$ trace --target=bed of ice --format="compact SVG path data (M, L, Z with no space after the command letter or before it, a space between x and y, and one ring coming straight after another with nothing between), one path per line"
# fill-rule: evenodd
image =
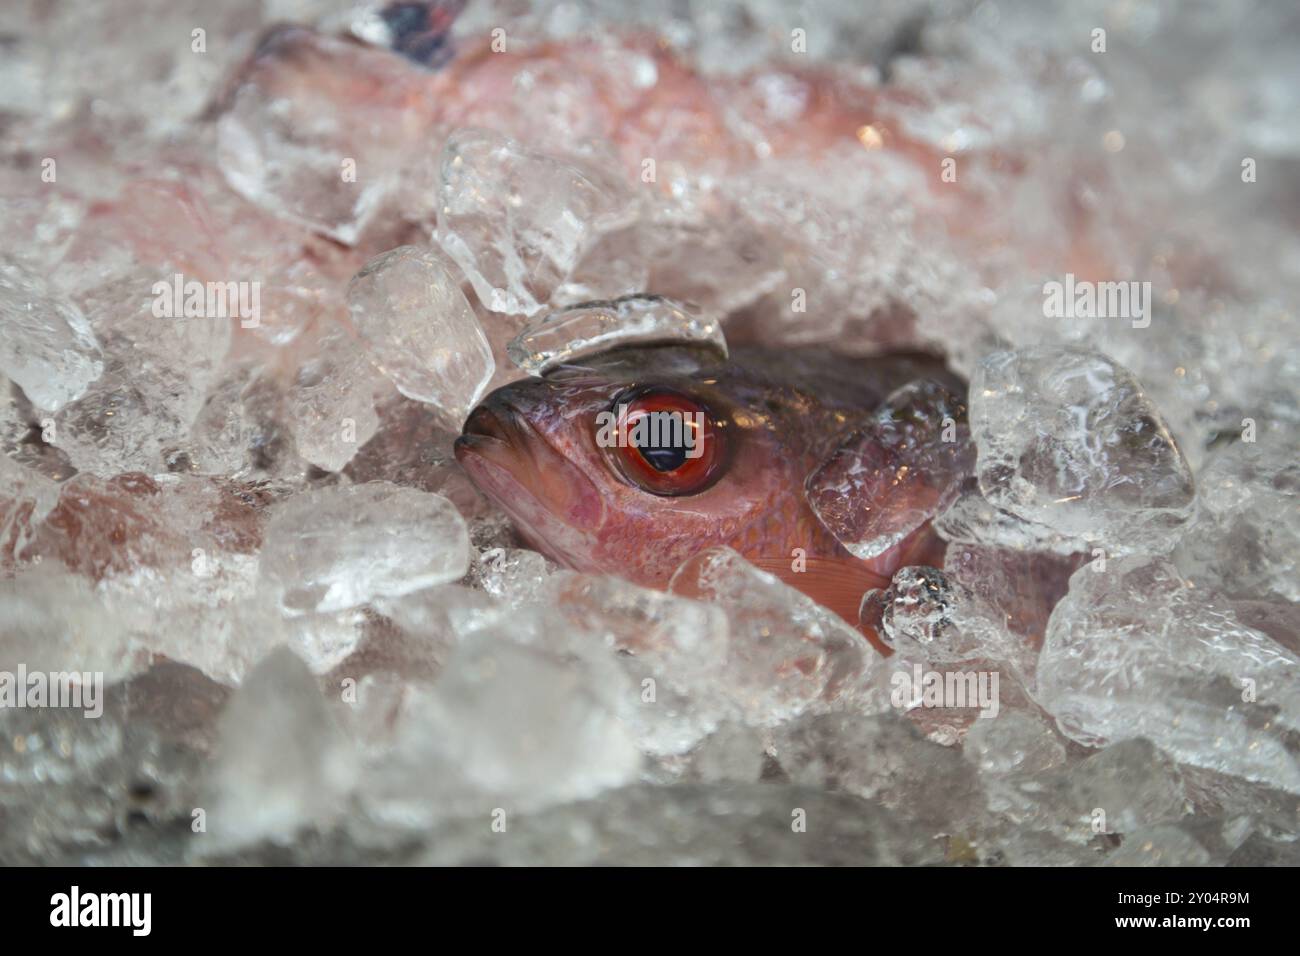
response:
M0 671L102 672L108 682L102 718L56 709L0 709L0 862L834 863L1139 865L1300 863L1299 317L1300 17L1291 3L674 0L468 3L446 36L402 33L370 6L337 0L9 0L0 15ZM864 524L842 500L819 503L843 541L867 556L930 517L951 542L944 569L906 569L863 605L897 652L883 659L839 619L726 550L689 568L699 600L556 568L521 544L449 456L461 420L484 391L583 347L662 330L712 341L723 334L860 351L899 345L940 349L973 385L954 448L934 444L935 421L882 415L876 445L938 479L940 494ZM1151 282L1149 321L1045 317L1044 285L1083 263L1099 278ZM256 319L154 315L154 284L174 276L260 284ZM998 676L996 717L898 696L896 676L930 671ZM836 140L806 76L839 89L882 90L881 123ZM437 87L440 64L499 37L519 59L483 69L480 89ZM566 306L648 291L693 304L569 311ZM957 200L936 189L943 159L955 159ZM676 50L690 69L665 70L655 45ZM715 92L716 111L699 107L696 82Z

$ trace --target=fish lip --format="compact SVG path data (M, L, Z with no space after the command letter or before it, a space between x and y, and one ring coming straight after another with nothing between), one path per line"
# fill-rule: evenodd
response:
M487 405L481 404L472 411L462 427L462 434L457 439L455 444L458 449L464 441L467 445L472 446L474 439L490 439L507 443L513 437L510 426Z
M607 515L605 501L589 477L546 439L529 421L527 416L506 401L489 399L472 411L452 449L457 460L477 487L497 503L534 540L544 541L549 537L568 537L573 533L594 533L604 526ZM523 479L526 474L541 482L544 492L540 492ZM550 514L554 507L560 514Z

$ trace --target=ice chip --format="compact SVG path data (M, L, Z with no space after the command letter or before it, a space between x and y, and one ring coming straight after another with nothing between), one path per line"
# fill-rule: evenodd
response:
M266 581L281 592L281 605L287 614L336 611L357 606L379 597L395 597L463 577L468 567L468 534L464 520L451 502L440 496L380 481L360 485L318 489L291 498L272 512L260 561Z
M1181 762L1263 782L1293 792L1300 792L1300 765L1289 739L1300 729L1300 658L1265 635L1242 624L1222 599L1185 581L1166 560L1130 556L1109 563L1103 573L1092 563L1075 572L1067 595L1053 611L1038 666L1036 699L1054 716L1064 734L1089 745L1145 736Z
M333 329L322 337L315 352L299 369L289 390L286 405L287 417L300 454L309 462L329 471L340 470L349 463L359 450L378 430L379 424L373 397L375 380L382 381L356 344L340 329Z
M554 608L565 627L547 629L548 646L570 653L589 653L597 643L612 665L629 679L634 693L622 695L613 702L615 710L635 737L640 748L653 755L679 754L689 749L722 720L735 715L732 673L728 668L728 622L721 607L642 587L615 577L561 572L547 580L541 599ZM556 643L557 631L568 638Z
M990 354L977 369L970 388L971 429L978 448L978 478L981 491L992 505L1087 542L1101 544L1112 554L1169 548L1171 532L1189 518L1194 486L1188 466L1160 416L1130 372L1100 353L1070 348L1034 347Z
M85 311L104 352L104 370L79 399L66 405L56 416L51 440L79 470L105 477L136 470L151 474L168 471L173 453L185 446L190 430L202 409L209 386L216 382L232 341L232 321L224 318L155 316L149 304L150 275L144 272L134 272L88 292Z
M475 784L489 793L513 795L518 802L534 803L583 797L632 780L640 767L640 756L620 722L605 708L599 688L584 686L584 673L539 650L492 641L475 642L449 663L434 692L445 748Z
M972 762L984 777L1030 777L1064 765L1066 758L1065 747L1049 723L1037 715L1021 711L1008 711L997 718L975 721L963 740L962 749L968 761Z
M1181 570L1234 596L1275 596L1300 602L1300 576L1296 572L1296 559L1300 552L1300 463L1295 442L1287 437L1292 427L1264 433L1256 443L1236 442L1218 451L1198 474L1198 513L1195 521L1180 540L1173 557Z
M697 313L689 307L657 295L632 295L608 302L587 302L556 311L530 322L508 346L508 354L515 364L532 374L538 375L555 366L616 347L652 343L678 343L711 347L724 357L729 353L720 324L714 316Z
M244 197L273 213L305 225L340 242L353 245L398 183L401 171L428 134L433 113L423 76L388 54L297 27L280 26L264 36L227 97L216 125L219 165L232 187Z
M675 593L719 602L728 614L729 631L726 655L717 675L718 693L730 697L744 720L763 725L775 723L847 694L869 670L876 656L863 637L835 614L751 564L730 548L713 548L684 563L673 576L670 589Z
M970 440L964 400L936 382L920 381L903 386L888 397L867 427L851 435L809 477L804 491L811 507L822 522L850 552L860 558L873 558L892 547L956 500L963 479L970 474L974 464L974 448Z
M432 689L420 689L398 728L392 754L367 783L365 801L382 818L421 821L457 813L488 817L504 811L508 823L518 813L589 796L633 781L640 768L642 756L606 702L615 689L596 680L580 660L512 642L503 632L483 633L456 648Z
M462 268L483 304L492 311L531 315L542 309L599 236L629 223L636 212L629 188L580 161L556 158L532 150L498 134L478 129L461 129L450 137L443 152L437 237L442 246Z
M347 295L352 323L378 368L409 398L433 405L459 424L482 395L496 368L486 336L454 276L434 250L403 246L372 259L349 283Z
M56 412L85 393L90 384L101 376L105 367L100 347L89 323L78 308L49 289L43 279L14 262L0 260L0 372L19 385L32 403L45 411Z
M355 782L358 762L350 740L304 663L285 648L274 650L254 669L228 703L219 720L218 741L210 771L211 808L207 816L208 834L224 848L266 840L288 844L302 829L327 824L343 809L345 799ZM212 849L200 842L199 853Z
M895 575L890 586L881 596L880 634L890 645L902 639L921 646L931 645L943 639L944 632L952 626L952 611L958 597L943 572L935 568L918 566L901 568Z
M792 782L810 786L829 786L871 799L931 829L951 832L963 823L981 816L985 803L979 776L954 748L943 747L926 739L904 718L895 713L867 715L839 712L800 718L776 730L771 751Z

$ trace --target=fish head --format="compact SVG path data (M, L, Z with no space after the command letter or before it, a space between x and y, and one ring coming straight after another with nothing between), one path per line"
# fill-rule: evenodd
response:
M662 586L681 563L704 548L747 541L759 547L764 534L782 535L808 518L800 489L812 463L791 421L792 409L780 405L770 389L737 374L733 366L702 350L675 346L618 350L576 365L561 366L543 377L511 383L489 394L471 414L456 445L456 456L473 481L510 516L528 543L562 565L584 571L618 574L643 584ZM658 414L659 434L635 426L653 423Z

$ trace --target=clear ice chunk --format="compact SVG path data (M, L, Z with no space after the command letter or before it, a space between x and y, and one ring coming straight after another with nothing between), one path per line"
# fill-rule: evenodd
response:
M862 621L876 627L875 615L867 613L867 609L879 607L878 633L887 643L894 645L901 641L907 642L910 648L921 649L935 645L951 630L953 610L958 598L942 571L933 567L915 566L899 569L887 590L868 592L863 601Z
M1066 749L1052 726L1039 716L1022 711L1008 711L994 719L976 720L963 739L962 750L967 759L975 765L982 776L996 780L1003 777L1030 778L1062 766L1066 763Z
M971 430L978 448L978 479L983 496L993 505L1086 542L1101 544L1112 554L1170 547L1171 533L1189 518L1194 495L1191 471L1160 416L1132 374L1102 354L1080 349L1036 347L990 354L979 366L970 387Z
M21 570L12 579L0 580L0 616L5 621L3 640L0 644L0 669L13 674L21 663L30 671L42 670L52 672L99 671L110 681L133 672L151 624L147 609L129 606L112 608L113 613L105 613L105 600L84 576L67 572L50 563Z
M309 462L328 471L338 471L350 462L360 449L378 430L379 422L374 403L375 382L383 382L357 343L339 327L325 333L317 344L316 351L299 368L289 389L286 402L286 417L300 455Z
M420 822L451 815L471 815L489 821L502 812L508 828L517 813L586 797L632 782L639 773L643 756L609 705L610 696L628 692L596 679L583 660L516 643L505 633L489 628L455 649L432 688L417 691L397 730L391 754L368 776L363 801L381 819Z
M39 409L55 412L81 397L104 370L103 356L90 324L78 308L49 289L43 279L15 262L0 260L0 372L21 387L29 400Z
M1300 793L1300 765L1290 739L1300 728L1300 658L1267 636L1240 623L1232 609L1206 589L1191 586L1167 560L1131 557L1109 562L1104 572L1094 563L1075 571L1068 594L1053 611L1038 666L1036 699L1049 711L1065 734L1088 745L1145 736L1182 763L1208 768Z
M635 217L635 200L629 187L578 159L562 159L539 153L494 132L463 128L453 133L443 148L437 239L447 253L459 264L484 305L492 311L531 315L543 308L601 234L629 224Z
M248 200L277 215L305 225L340 242L353 245L400 181L400 174L429 134L434 113L425 77L393 56L302 28L281 26L264 36L225 101L217 122L218 165L233 188Z
M931 742L897 712L872 715L840 712L802 717L774 730L771 752L792 782L810 786L830 786L875 801L934 831L949 831L983 815L985 805L983 789L975 768L964 761L959 751Z
M674 575L670 588L675 593L721 603L730 621L726 655L719 672L719 692L729 696L746 722L765 725L777 723L841 697L849 698L878 658L864 638L837 615L753 565L732 549L715 547L684 563Z
M286 648L278 648L261 661L232 696L219 720L218 737L206 787L212 803L206 816L207 832L195 845L198 856L264 840L286 844L307 828L326 826L344 810L358 771L357 755L343 725L302 661Z
M448 755L477 787L489 793L513 795L520 804L576 799L631 781L640 769L641 757L626 730L601 698L608 690L588 685L584 671L537 649L485 640L470 644L450 663L433 691L437 720Z
M382 597L394 597L461 578L467 570L469 545L466 524L453 504L441 496L380 481L360 485L317 489L293 497L275 509L267 525L261 559L262 572L267 582L279 591L281 606L287 614L340 611Z
M719 321L711 315L697 313L689 307L657 295L632 295L608 302L587 302L556 311L528 323L508 345L507 353L515 364L531 374L540 375L552 367L619 346L667 342L708 346L726 358L727 346Z
M184 445L202 408L209 387L217 381L232 338L232 321L222 318L157 317L151 312L149 291L153 280L146 272L134 272L89 293L85 312L104 351L104 370L79 399L63 407L56 417L51 443L65 452L76 469L105 477L136 470L151 474L169 471L169 459Z
M1273 595L1295 602L1300 601L1300 576L1296 572L1296 559L1300 552L1300 463L1295 442L1287 439L1289 428L1261 433L1256 442L1236 442L1218 451L1198 474L1198 510L1195 522L1184 534L1172 556L1182 571L1226 593L1248 597Z
M933 529L948 542L1004 548L1013 550L1050 552L1067 555L1082 551L1082 543L1075 538L1054 530L1046 525L1027 520L993 505L979 492L978 487L966 487L949 507L934 519Z
M610 655L610 663L626 676L635 693L614 700L616 712L632 732L642 750L654 755L681 754L692 747L723 720L740 714L728 664L729 627L722 607L634 585L618 578L562 572L547 580L540 600L554 608L570 641L551 646L567 653L590 653L593 646Z
M1148 827L1177 822L1191 814L1192 805L1182 770L1169 755L1148 740L1141 737L1109 745L1081 761L1057 763L1049 743L1024 741L1040 766L1014 766L1004 773L1000 766L985 767L986 757L980 758L980 767L991 797L991 805L1019 831L1042 831L1070 843L1095 845L1100 834L1128 834ZM1016 736L1032 736L1035 732L1027 730ZM995 766L1005 758L996 758Z
M352 324L379 369L409 398L434 405L456 423L463 421L482 394L495 371L495 363L486 337L456 278L448 269L442 256L432 249L403 246L372 259L349 283L347 295Z
M888 397L869 425L849 437L810 475L805 487L806 499L821 521L851 553L862 559L874 558L898 543L956 499L962 480L972 472L975 456L966 421L965 402L940 384L925 380L904 385Z

